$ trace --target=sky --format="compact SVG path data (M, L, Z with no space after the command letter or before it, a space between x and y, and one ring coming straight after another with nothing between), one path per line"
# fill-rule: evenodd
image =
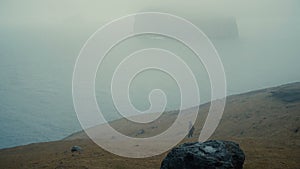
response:
M9 63L17 65L21 71L27 71L28 75L43 74L44 78L50 81L61 80L65 86L69 86L72 69L81 48L88 38L100 27L111 20L126 15L138 12L150 11L165 12L177 15L186 19L203 29L211 39L219 53L227 74L228 93L233 94L283 84L300 80L298 61L300 61L298 45L300 41L300 23L299 18L300 10L300 2L296 0L280 1L236 1L232 0L226 1L163 1L88 1L23 1L1 0L0 7L1 60L4 65ZM207 101L209 97L205 87L203 100ZM149 42L144 38L144 43L151 46L157 42ZM52 77L58 69L61 73L56 77ZM130 43L122 50L129 50ZM197 73L204 72L201 67ZM225 37L233 32L234 36ZM203 78L199 83L206 83ZM106 67L112 67L109 62ZM189 64L194 64L191 59ZM120 52L115 55L120 55Z

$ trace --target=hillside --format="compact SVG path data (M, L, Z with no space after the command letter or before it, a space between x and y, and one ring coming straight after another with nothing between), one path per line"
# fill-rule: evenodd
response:
M246 138L274 139L278 141L282 141L299 146L300 143L294 141L300 139L299 131L300 125L300 83L294 83L292 84L285 85L278 87L270 88L251 92L238 95L230 96L227 99L225 110L220 124L213 136L213 138L225 138L229 137ZM146 137L153 136L167 129L177 117L177 111L165 112L159 119L151 123L146 124L138 124L129 122L127 119L122 119L111 122L111 125L117 130L131 137ZM198 117L195 124L195 134L199 135L201 129L209 108L210 104L209 103L199 106ZM84 132L79 132L67 137L66 140L72 140L78 138L82 139L87 137ZM140 135L137 133L142 129L144 133ZM191 112L194 108L186 110L184 112Z
M232 140L238 142L246 154L245 169L263 169L267 168L274 169L299 169L300 147L300 83L293 83L277 87L260 90L228 97L224 114L220 124L211 139L217 139ZM84 132L78 132L61 141L46 143L40 143L0 150L0 168L102 168L114 168L118 169L125 168L137 169L148 168L159 168L161 160L164 158L165 154L158 156L145 159L134 159L122 158L109 153L98 147L86 136ZM127 135L134 137L146 137L153 136L163 131L169 127L175 119L177 115L176 111L164 113L159 119L146 125L136 124L130 123L127 119L122 119L111 122L112 126L119 131ZM192 141L196 141L208 111L209 103L199 106L198 117L195 124L195 137L191 139L186 139L182 142ZM70 149L74 144L83 147L84 151L80 154L71 154ZM188 112L195 110L192 108L184 111ZM98 126L90 130L97 130ZM140 133L141 129L145 132Z

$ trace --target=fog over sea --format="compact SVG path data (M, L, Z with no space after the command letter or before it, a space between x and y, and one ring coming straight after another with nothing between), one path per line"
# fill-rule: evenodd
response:
M101 12L95 7L90 6L89 13L79 6L88 5L85 1L69 4L63 3L58 6L50 2L44 3L37 3L33 9L31 1L15 4L9 1L2 1L0 5L0 148L4 148L31 143L49 141L61 139L81 129L72 103L72 75L75 62L81 48L90 35L105 23L112 19L135 12L155 9L165 12L172 12L167 5L149 7L150 3L141 4L137 2L125 11L116 7L115 11L105 11ZM249 2L244 5L230 0L234 5L231 10L227 9L229 4L210 11L206 9L197 14L197 8L192 8L190 13L186 10L174 14L184 17L202 29L208 36L216 47L224 66L227 79L228 95L300 81L300 45L300 3L296 1L285 1L284 5L279 2L267 1L258 6L259 1ZM199 86L202 104L210 100L210 83L204 67L194 54L186 47L173 39L157 37L156 35L144 35L128 39L116 47L109 53L98 71L95 88L98 102L108 121L120 118L113 105L110 93L110 78L117 64L125 57L134 51L148 47L157 47L169 50L181 57L189 65L197 79ZM148 94L152 89L159 88L165 92L168 100L166 110L179 109L180 93L174 80L168 75L158 71L150 70L135 78L130 89L130 97L134 106L141 110L149 109ZM174 4L177 10L180 6L180 2ZM275 4L268 6L267 2ZM13 12L9 9L14 9L18 12ZM213 9L214 3L210 4Z

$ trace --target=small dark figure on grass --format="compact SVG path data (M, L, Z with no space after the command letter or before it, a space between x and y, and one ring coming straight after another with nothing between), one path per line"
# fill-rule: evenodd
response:
M190 120L189 125L189 127L188 138L192 138L193 136L194 130L195 130L194 126Z

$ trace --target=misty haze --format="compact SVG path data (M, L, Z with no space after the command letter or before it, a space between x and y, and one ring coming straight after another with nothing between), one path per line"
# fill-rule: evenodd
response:
M216 49L224 67L227 87L227 100L222 120L211 139L229 140L238 142L246 154L245 168L285 168L296 169L300 164L297 160L300 156L299 148L300 144L299 130L300 90L300 55L300 1L295 0L279 1L242 1L170 1L92 1L27 1L1 0L0 5L0 147L0 168L56 168L79 168L83 166L87 168L138 168L159 168L166 154L150 157L150 162L132 158L132 163L121 165L126 160L96 147L83 131L74 108L72 94L72 79L76 60L82 48L91 35L104 25L117 18L139 12L156 12L169 13L184 18L199 28L209 39ZM128 38L112 48L99 66L95 80L95 94L98 104L106 119L117 130L130 137L145 138L154 136L168 129L175 120L181 105L181 96L179 87L169 74L156 70L147 70L140 73L132 80L129 89L129 98L133 106L142 112L150 109L149 94L153 89L162 89L167 100L164 112L160 119L148 124L132 124L119 113L114 104L111 92L111 82L115 69L121 61L135 51L147 48L160 48L170 51L180 57L190 68L199 86L200 102L196 105L183 105L187 112L193 111L194 106L199 107L198 116L195 120L193 137L184 139L181 143L197 141L209 109L211 98L211 82L205 66L189 48L178 41L169 37L152 34L144 34ZM152 21L135 19L132 29L140 29L148 25ZM34 155L20 160L20 164L9 165L17 155L22 157L22 153ZM81 154L70 155L69 148L78 144L83 150ZM144 61L134 63L138 65L152 60L150 55ZM93 155L101 154L102 162L97 161ZM36 149L44 149L48 152L30 152ZM186 27L177 27L173 29L180 31ZM80 160L73 163L70 157ZM184 122L183 127L188 128L189 124ZM21 151L13 147L23 146ZM89 162L79 161L87 158ZM198 40L191 36L190 40ZM136 114L142 116L148 113ZM99 121L100 126L105 122Z

